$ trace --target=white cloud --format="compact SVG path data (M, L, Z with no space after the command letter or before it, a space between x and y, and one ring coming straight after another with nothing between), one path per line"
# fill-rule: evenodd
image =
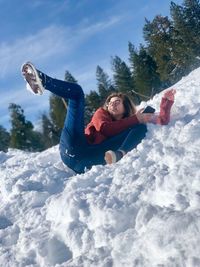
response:
M0 107L2 108L6 108L8 107L8 103L11 103L16 101L16 99L23 99L24 95L21 90L13 90L11 93L9 90L3 89L5 90L2 90L0 101Z
M118 23L123 17L112 17L106 21L98 22L96 24L90 25L90 23L85 24L85 22L81 24L75 28L71 28L62 26L57 26L53 25L41 30L35 34L32 34L23 38L19 39L14 43L0 43L0 77L3 78L8 74L14 73L24 61L31 60L35 62L40 61L40 63L50 59L51 57L56 55L57 57L60 55L65 54L65 57L69 53L79 45L86 39L95 34L108 28L110 28Z
M80 32L84 37L84 35L88 36L104 30L113 26L120 22L124 17L122 16L114 16L107 19L106 17L106 20L98 22L94 24L84 27L83 23L82 26L81 30L80 28Z
M45 65L49 65L52 60L58 59L58 64L55 64L54 69L50 70L55 74L52 76L59 78L61 72L69 68L69 64L66 69L59 60L62 56L72 55L89 37L94 38L95 34L110 29L118 24L124 18L114 16L104 21L100 21L94 24L89 21L82 21L80 24L73 28L52 25L37 32L37 33L29 35L17 40L13 43L0 42L0 79L7 82L7 89L0 85L1 96L0 101L0 114L1 112L0 124L6 120L8 111L8 105L13 102L22 106L26 114L37 112L35 109L36 105L41 111L48 107L48 101L44 96L39 100L38 98L24 92L23 85L25 88L25 84L22 79L18 84L14 84L13 78L15 77L15 82L19 79L20 71L20 67L22 63L28 60L33 61L37 66L38 62L42 69ZM77 78L87 92L92 89L94 89L96 84L94 85L96 61L94 64L90 61L89 67L86 63L84 66L76 66ZM28 107L27 103L30 103Z
M27 95L27 92L24 91L22 86L22 88L21 89L17 88L13 88L12 92L6 89L2 90L0 101L0 107L2 108L7 107L7 103L16 103L16 100L19 100L21 102L27 102L27 98L31 97L30 96L30 94ZM25 84L24 87L25 89Z
M48 5L48 17L50 12L52 17L53 15L54 17L68 8L69 8L70 2L70 0L62 0L62 2L58 2L53 0L36 0L32 1L28 1L30 2L28 4L34 9L42 8L46 8Z
M48 58L57 53L61 52L68 47L64 41L66 40L67 29L61 27L51 26L50 27L43 29L34 35L30 35L24 38L18 39L14 44L0 43L0 62L1 74L0 72L1 77L5 77L6 73L11 73L18 69L21 64L26 60L32 58L36 60L38 59L42 60Z

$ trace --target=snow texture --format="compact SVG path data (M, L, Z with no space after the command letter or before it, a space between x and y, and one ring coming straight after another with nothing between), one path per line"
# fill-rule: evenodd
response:
M148 125L148 132L146 137L138 147L130 152L118 163L108 166L95 166L89 171L81 175L75 175L73 171L62 164L57 146L40 153L31 153L10 149L8 153L0 152L0 266L9 267L49 267L53 266L60 267L97 267L136 267L176 267L196 267L200 265L200 131L200 67L173 86L177 91L175 103L172 109L172 119L168 126ZM158 109L163 92L154 97L149 103Z

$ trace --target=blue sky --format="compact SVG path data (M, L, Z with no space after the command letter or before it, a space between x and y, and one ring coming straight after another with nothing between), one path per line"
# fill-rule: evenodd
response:
M111 57L117 55L128 63L128 43L130 40L136 47L140 43L144 43L142 31L145 17L151 20L158 14L165 16L169 15L170 4L170 0L79 0L0 0L0 22L1 27L0 32L0 91L1 95L0 100L0 124L9 129L10 125L9 120L10 118L8 108L9 103L15 103L20 105L24 110L26 118L36 124L42 112L48 111L49 105L48 99L50 95L47 93L41 97L35 96L25 90L25 83L20 73L20 68L21 64L28 60L33 62L37 68L43 71L49 75L56 78L63 79L66 70L70 71L82 87L86 93L96 89L96 66L100 65L104 70L112 79ZM182 4L183 1L175 0L175 3Z

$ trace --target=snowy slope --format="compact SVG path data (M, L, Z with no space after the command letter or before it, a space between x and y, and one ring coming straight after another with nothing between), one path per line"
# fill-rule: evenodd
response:
M157 266L161 267L200 266L200 137L200 69L197 69L174 86L177 90L176 101L172 110L172 120L168 126L148 125L148 134L141 144L116 164L111 166L95 166L88 172L82 175L76 175L61 163L57 146L41 153L27 153L15 150L11 150L7 153L0 152L0 266L9 267L27 266L38 267L48 267L52 266L61 267L99 266L104 267L138 266L145 267ZM162 93L149 102L158 109Z

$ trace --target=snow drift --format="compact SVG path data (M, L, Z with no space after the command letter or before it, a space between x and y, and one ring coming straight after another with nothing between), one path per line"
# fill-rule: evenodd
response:
M86 173L81 175L76 175L61 163L57 146L40 153L28 153L16 150L11 150L7 153L0 152L0 265L6 267L22 267L26 266L39 267L64 267L97 266L102 267L139 266L143 267L158 266L200 266L200 150L200 68L194 71L175 85L177 91L175 103L172 109L172 120L168 126L148 125L148 132L146 137L138 147L130 152L119 162L110 166L96 166ZM149 103L158 109L161 98L163 93L157 95Z

